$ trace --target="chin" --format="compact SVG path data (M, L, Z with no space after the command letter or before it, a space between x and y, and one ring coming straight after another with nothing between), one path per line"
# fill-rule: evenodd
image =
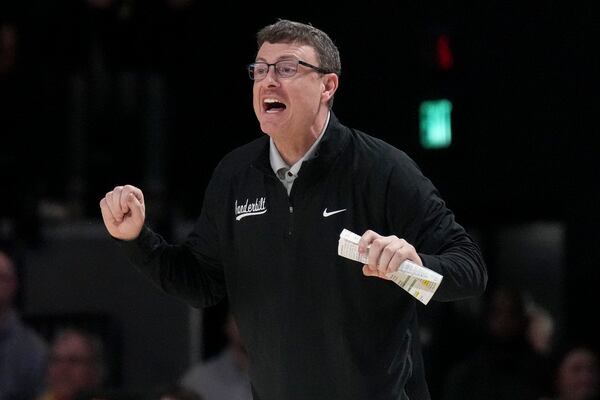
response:
M270 136L271 136L276 133L277 129L277 128L274 124L270 122L260 121L260 125L262 132Z

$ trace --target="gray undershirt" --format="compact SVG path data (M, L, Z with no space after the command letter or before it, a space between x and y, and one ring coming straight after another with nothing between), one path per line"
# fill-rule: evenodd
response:
M269 157L271 166L273 170L286 189L289 196L294 181L297 177L303 161L308 160L314 157L315 150L323 136L324 133L328 125L330 117L330 112L328 112L327 118L323 128L317 139L303 156L294 164L290 166L283 160L272 138L270 138L270 152Z

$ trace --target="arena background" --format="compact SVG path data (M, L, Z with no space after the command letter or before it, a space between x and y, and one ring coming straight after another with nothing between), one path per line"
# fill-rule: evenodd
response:
M244 67L255 57L255 30L282 17L311 23L329 33L341 51L342 73L333 111L346 124L383 139L406 151L432 180L450 206L481 245L490 271L490 283L508 281L520 286L555 317L560 335L598 341L598 325L594 321L600 259L598 236L600 191L597 155L598 52L593 39L599 33L592 4L536 1L517 5L496 1L475 4L425 1L413 6L369 2L356 5L296 3L286 6L258 3L204 5L200 2L106 1L107 7L92 7L93 1L6 1L0 7L0 24L13 27L17 38L12 59L5 42L1 55L13 63L0 69L0 234L18 250L23 280L18 306L41 328L63 318L78 318L99 325L114 348L114 384L135 389L174 379L192 362L217 350L220 342L209 313L204 315L157 291L124 261L102 226L97 201L115 185L129 183L142 187L147 197L149 222L169 239L180 240L200 210L204 189L217 162L226 152L261 135L251 107L251 84ZM441 98L452 100L452 144L446 149L427 150L419 143L419 106L422 101ZM424 320L435 335L453 331L451 314L462 306L435 305L423 310ZM443 37L452 62L441 66L438 42ZM448 344L469 345L449 334ZM433 386L442 372L432 367Z

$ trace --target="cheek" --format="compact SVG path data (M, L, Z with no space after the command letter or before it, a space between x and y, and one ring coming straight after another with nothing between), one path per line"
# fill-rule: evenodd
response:
M311 87L311 91L310 93L312 101L316 102L315 103L318 108L320 104L323 100L323 93L325 89L324 84L320 81L318 81L314 83L315 84Z
M253 87L252 105L254 110L254 111L258 113L259 109L258 105L258 90L255 84Z
M306 85L298 87L290 88L290 97L295 99L296 104L301 104L302 108L307 109L313 112L318 109L321 98L321 92L319 86L311 83L310 85Z

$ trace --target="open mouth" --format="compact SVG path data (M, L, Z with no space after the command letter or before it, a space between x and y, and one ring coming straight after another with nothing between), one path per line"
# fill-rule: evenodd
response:
M263 100L263 108L265 112L270 113L274 113L282 111L286 109L287 107L285 104L275 99L269 98L267 98Z

